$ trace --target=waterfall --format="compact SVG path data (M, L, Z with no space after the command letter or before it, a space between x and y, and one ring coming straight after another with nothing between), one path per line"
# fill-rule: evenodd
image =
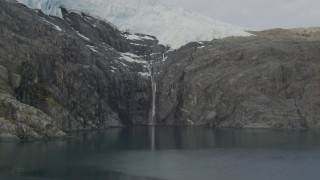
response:
M156 83L153 75L151 75L152 89L152 112L151 116L152 114L151 121L152 125L155 125L156 124L155 120L156 108L156 97L157 85Z
M150 62L149 66L148 64L148 69L151 81L152 91L152 101L149 118L149 124L151 127L150 137L151 141L151 150L155 150L155 126L153 125L156 125L155 115L156 113L156 93L157 87L154 76L153 72L153 62Z
M148 69L151 81L152 91L152 101L149 118L149 124L151 127L151 137L150 135L151 141L151 150L155 150L156 144L156 129L155 125L157 124L156 119L156 99L157 85L155 80L154 71L154 66L155 62L153 61L151 61L148 66ZM162 61L164 61L166 58L164 53L163 52L163 57Z
M149 125L156 125L155 117L156 111L156 97L157 85L155 81L155 79L153 73L153 63L150 63L148 67L149 72L151 81L152 91L152 99L151 114L149 120Z

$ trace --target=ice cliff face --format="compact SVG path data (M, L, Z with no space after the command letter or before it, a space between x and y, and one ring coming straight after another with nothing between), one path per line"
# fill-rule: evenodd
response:
M196 41L209 41L213 39L218 39L230 36L247 36L251 35L243 30L245 29L216 20L215 20L193 13L188 12L181 8L173 8L162 5L153 0L18 0L19 2L24 4L33 9L41 9L44 13L55 16L62 17L60 7L64 7L69 10L83 12L99 17L114 24L122 30L134 33L141 33L153 35L157 37L161 44L169 45L173 48L177 48L189 42Z

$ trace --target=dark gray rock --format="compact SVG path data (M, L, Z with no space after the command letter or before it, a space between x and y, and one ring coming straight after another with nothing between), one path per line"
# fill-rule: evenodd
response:
M9 74L7 68L1 65L0 66L0 79L2 79L2 81L7 82L9 81Z
M63 19L48 16L39 11L35 11L15 2L0 1L0 75L0 94L9 95L13 102L16 97L17 101L37 109L44 113L54 120L54 126L64 130L90 129L105 128L112 126L123 126L133 124L146 124L148 120L151 98L151 88L150 77L143 76L148 72L147 64L151 60L156 61L167 48L158 44L158 40L154 37L141 34L137 34L135 39L127 38L128 33L120 31L112 25L85 14L70 13L63 9ZM36 126L30 126L25 123L20 124L12 123L17 126L16 136L44 137L35 130ZM11 119L2 114L0 118L5 118L4 122L12 122ZM5 107L0 112L7 111Z
M10 86L15 89L16 88L18 88L19 87L21 82L21 78L19 74L13 73L9 73L9 78Z
M281 30L281 33L259 32L257 36L240 38L233 37L204 43L191 43L169 54L167 61L158 68L161 73L156 79L159 85L157 96L157 124L204 125L212 127L255 128L320 128L320 99L319 92L320 86L319 82L320 76L320 39L313 30L312 35L308 36L307 31L303 29L303 36L298 30Z

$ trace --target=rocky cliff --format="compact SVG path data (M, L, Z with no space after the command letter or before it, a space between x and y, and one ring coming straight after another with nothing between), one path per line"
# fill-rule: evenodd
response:
M319 83L320 77L320 42L319 29L313 29L296 29L290 30L278 29L259 32L253 32L256 36L242 38L238 37L233 37L202 43L191 43L171 53L165 63L159 69L160 74L156 78L159 84L157 96L157 120L159 124L204 125L212 127L237 128L320 128L320 87Z
M150 61L155 61L161 57L166 48L159 44L155 37L139 34L131 34L120 31L112 25L93 17L80 13L75 13L62 9L63 18L52 17L45 15L41 12L29 9L22 5L12 1L0 1L0 8L0 86L0 134L7 136L15 135L19 137L41 137L64 136L62 131L81 129L91 129L134 124L147 124L151 100L151 91L150 74L148 68Z

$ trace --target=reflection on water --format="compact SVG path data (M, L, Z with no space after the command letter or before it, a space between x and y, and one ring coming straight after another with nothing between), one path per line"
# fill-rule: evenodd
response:
M155 130L156 132L156 127L155 126L151 126L149 129L151 129L151 137L150 135L151 139L150 137L151 141L151 150L155 150L156 146L155 148L156 138L156 134Z
M0 143L0 179L73 179L77 180L86 179L197 179L211 179L215 177L219 179L312 179L320 176L320 172L316 169L320 166L320 132L316 131L255 130L235 130L221 129L217 130L197 127L146 127L142 126L119 129L111 129L104 131L74 133L71 138L57 141L22 143L18 142Z

